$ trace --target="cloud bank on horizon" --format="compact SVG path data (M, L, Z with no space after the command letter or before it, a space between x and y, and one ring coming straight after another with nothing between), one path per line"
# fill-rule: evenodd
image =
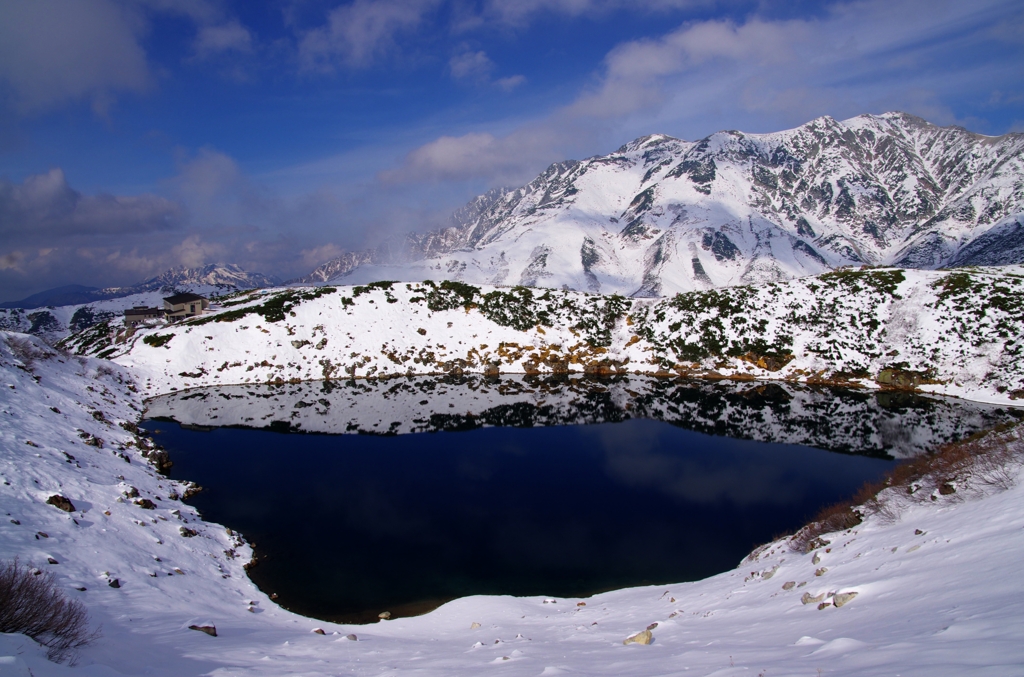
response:
M551 162L608 152L636 136L657 132L694 140L724 128L760 133L792 127L824 114L838 118L897 109L991 135L1024 130L1024 7L1012 0L861 0L824 3L745 0L461 0L295 0L281 3L232 0L38 0L0 4L0 298L8 301L59 284L126 285L175 265L228 261L269 274L296 276L347 248L363 247L392 232L434 228L467 199L493 186L525 183Z

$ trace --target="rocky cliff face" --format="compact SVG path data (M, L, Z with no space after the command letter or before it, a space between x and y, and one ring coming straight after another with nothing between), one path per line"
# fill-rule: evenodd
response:
M850 265L892 265L932 269L949 265L997 265L1024 262L1024 134L987 137L956 127L940 127L901 112L877 116L865 115L840 122L826 116L785 132L758 135L725 130L693 143L658 134L640 138L605 156L554 164L529 184L515 190L497 189L475 199L454 215L449 227L386 244L376 250L349 254L320 266L304 282L441 279L497 284L517 284L649 296L744 283L776 281Z

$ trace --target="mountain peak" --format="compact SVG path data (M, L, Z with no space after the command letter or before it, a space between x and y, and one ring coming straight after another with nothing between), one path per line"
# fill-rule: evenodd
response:
M395 259L395 247L348 254L326 265L305 281L369 282L379 278L413 280L445 278L483 284L520 284L646 296L745 283L782 280L851 265L889 265L928 268L950 265L1018 263L1024 256L1024 136L985 137L953 127L939 127L911 114L894 111L839 121L825 115L791 130L760 135L728 129L690 143L660 133L639 137L609 155L554 164L527 185L514 190L502 189L477 198L459 212L449 228L408 237L403 260Z

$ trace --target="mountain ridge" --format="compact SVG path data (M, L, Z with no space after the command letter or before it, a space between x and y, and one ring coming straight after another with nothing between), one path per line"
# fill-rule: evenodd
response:
M320 284L329 282L362 283L382 279L417 280L441 278L480 284L519 284L641 296L661 296L689 290L789 279L851 265L894 265L918 269L960 265L1003 265L1024 262L1024 134L985 136L957 127L940 127L906 113L893 112L838 121L826 115L790 130L763 134L723 131L692 142L661 134L639 137L607 155L554 163L528 184L516 189L494 188L454 213L448 226L387 241L375 249L343 254L293 282Z

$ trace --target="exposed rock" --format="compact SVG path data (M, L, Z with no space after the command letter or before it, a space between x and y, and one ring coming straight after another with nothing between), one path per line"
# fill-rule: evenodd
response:
M58 494L56 494L49 497L46 502L51 505L52 505L65 512L73 512L75 508L72 502L67 498Z
M649 645L653 640L653 636L650 630L646 629L629 637L623 641L624 645L634 644Z
M822 593L816 596L813 596L809 593L804 593L801 598L801 603L805 605L810 604L815 604L821 602L826 597L825 593Z
M818 610L822 610L831 606L831 602L827 601L819 604L817 608Z
M190 538L198 535L198 531L183 526L179 526L179 532L182 537Z
M116 589L121 587L119 581L119 579L113 579L108 582L108 586Z
M812 563L813 565L817 565L821 560L820 555L816 552L812 559Z
M815 571L815 576L819 577L823 575L828 571L828 567L821 567Z
M348 634L347 636L346 634L346 639L350 640L351 641L358 641L357 635L353 634Z
M788 581L782 585L782 589L787 591L792 589L796 586L796 582L794 581Z
M385 611L378 614L378 618L382 620L387 620L391 618L391 614L389 611Z
M217 637L217 631L215 626L211 625L205 625L201 626L197 625L190 625L188 629L199 631L209 635L213 637Z
M779 569L779 565L776 566L769 570L764 571L762 574L762 578L766 580L772 578Z
M326 633L322 628L315 628L310 631L314 634L323 635L327 634Z
M481 627L480 623L476 622L472 622L469 629L473 630L477 629Z
M55 565L59 563L56 559L51 556L52 557L47 557L48 564Z
M859 592L848 592L846 593L838 593L833 596L833 602L836 607L841 607L849 602L857 596Z
M134 503L144 509L151 510L155 509L157 507L155 503L151 500L146 498L140 498L142 499L137 499Z

